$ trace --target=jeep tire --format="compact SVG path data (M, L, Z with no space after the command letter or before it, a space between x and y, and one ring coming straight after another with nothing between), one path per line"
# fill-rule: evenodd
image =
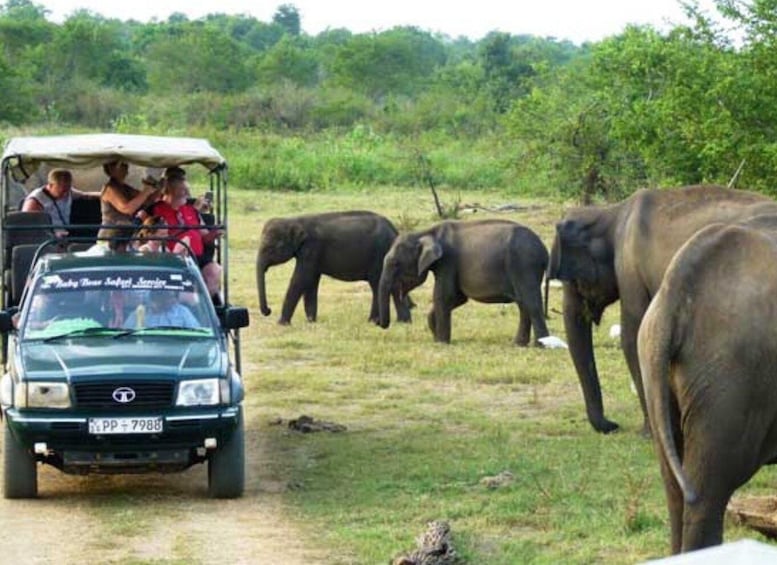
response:
M37 497L37 463L35 457L27 450L22 447L14 437L6 423L4 427L4 446L3 453L4 475L4 498L9 499L32 498Z
M218 446L214 452L210 454L208 462L208 495L213 498L238 498L244 493L245 473L244 423L242 407L239 409L237 427L226 442Z

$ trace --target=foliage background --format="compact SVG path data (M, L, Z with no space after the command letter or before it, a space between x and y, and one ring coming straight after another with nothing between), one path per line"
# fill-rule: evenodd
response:
M205 135L239 156L232 169L233 183L241 187L301 191L429 183L461 189L494 188L587 201L619 198L639 187L715 182L774 192L776 107L777 0L717 0L715 20L690 2L685 5L695 24L661 33L648 26L632 27L599 42L580 45L554 38L493 32L478 41L435 34L411 26L364 34L333 28L312 37L300 31L303 15L291 4L280 4L271 22L217 13L192 21L182 14L149 23L108 19L81 9L60 24L48 20L45 6L26 0L12 0L0 5L0 123L8 127L59 130L64 127L88 130Z

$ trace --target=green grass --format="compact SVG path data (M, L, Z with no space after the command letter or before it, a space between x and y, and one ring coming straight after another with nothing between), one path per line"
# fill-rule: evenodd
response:
M669 534L662 484L651 444L639 436L642 420L635 394L630 389L626 366L617 343L608 336L609 326L617 321L617 307L611 307L594 336L607 416L622 424L621 432L607 436L594 433L586 420L577 378L567 351L514 347L511 342L517 328L517 309L510 305L466 304L454 312L451 345L434 344L424 319L430 303L433 277L412 295L418 305L411 325L394 324L386 331L366 323L370 297L366 283L345 283L323 278L319 298L319 322L310 325L299 305L290 327L275 324L292 267L292 263L268 271L268 293L273 315L265 319L258 313L253 266L262 223L273 216L341 209L370 209L423 228L434 221L432 197L424 191L380 189L354 193L304 194L233 191L231 210L231 301L251 307L252 323L243 336L248 415L277 473L292 486L283 494L296 519L310 528L312 543L331 551L331 563L385 563L398 554L411 551L430 520L449 520L458 552L470 563L632 563L668 554ZM491 206L508 203L540 205L529 210L499 215L529 225L550 245L553 226L564 207L558 203L528 202L502 192L459 193L463 201ZM275 418L290 419L303 414L347 425L346 433L298 435L267 423ZM551 289L551 333L564 338L559 289ZM775 475L765 469L743 491L766 492ZM479 481L504 471L514 475L513 483L493 490ZM728 524L725 538L760 537L754 532Z

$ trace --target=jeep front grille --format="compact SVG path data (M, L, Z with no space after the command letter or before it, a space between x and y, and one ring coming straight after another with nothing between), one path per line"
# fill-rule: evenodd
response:
M172 406L174 399L175 383L171 381L142 381L144 382L79 383L74 385L75 404L77 408L118 409L131 410L165 408ZM134 399L125 403L118 402L114 398L114 390L127 387L136 393Z

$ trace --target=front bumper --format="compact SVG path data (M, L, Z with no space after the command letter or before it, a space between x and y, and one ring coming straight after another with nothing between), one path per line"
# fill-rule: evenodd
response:
M88 420L92 417L116 417L115 413L65 414L53 411L21 411L12 407L5 411L6 424L17 441L26 448L36 453L36 458L40 461L54 466L67 473L79 474L98 473L136 473L152 471L167 472L180 471L207 459L206 439L210 448L217 448L229 439L237 426L241 406L195 409L163 415L153 412L131 415L138 417L163 416L163 429L161 433L96 435L89 433Z

